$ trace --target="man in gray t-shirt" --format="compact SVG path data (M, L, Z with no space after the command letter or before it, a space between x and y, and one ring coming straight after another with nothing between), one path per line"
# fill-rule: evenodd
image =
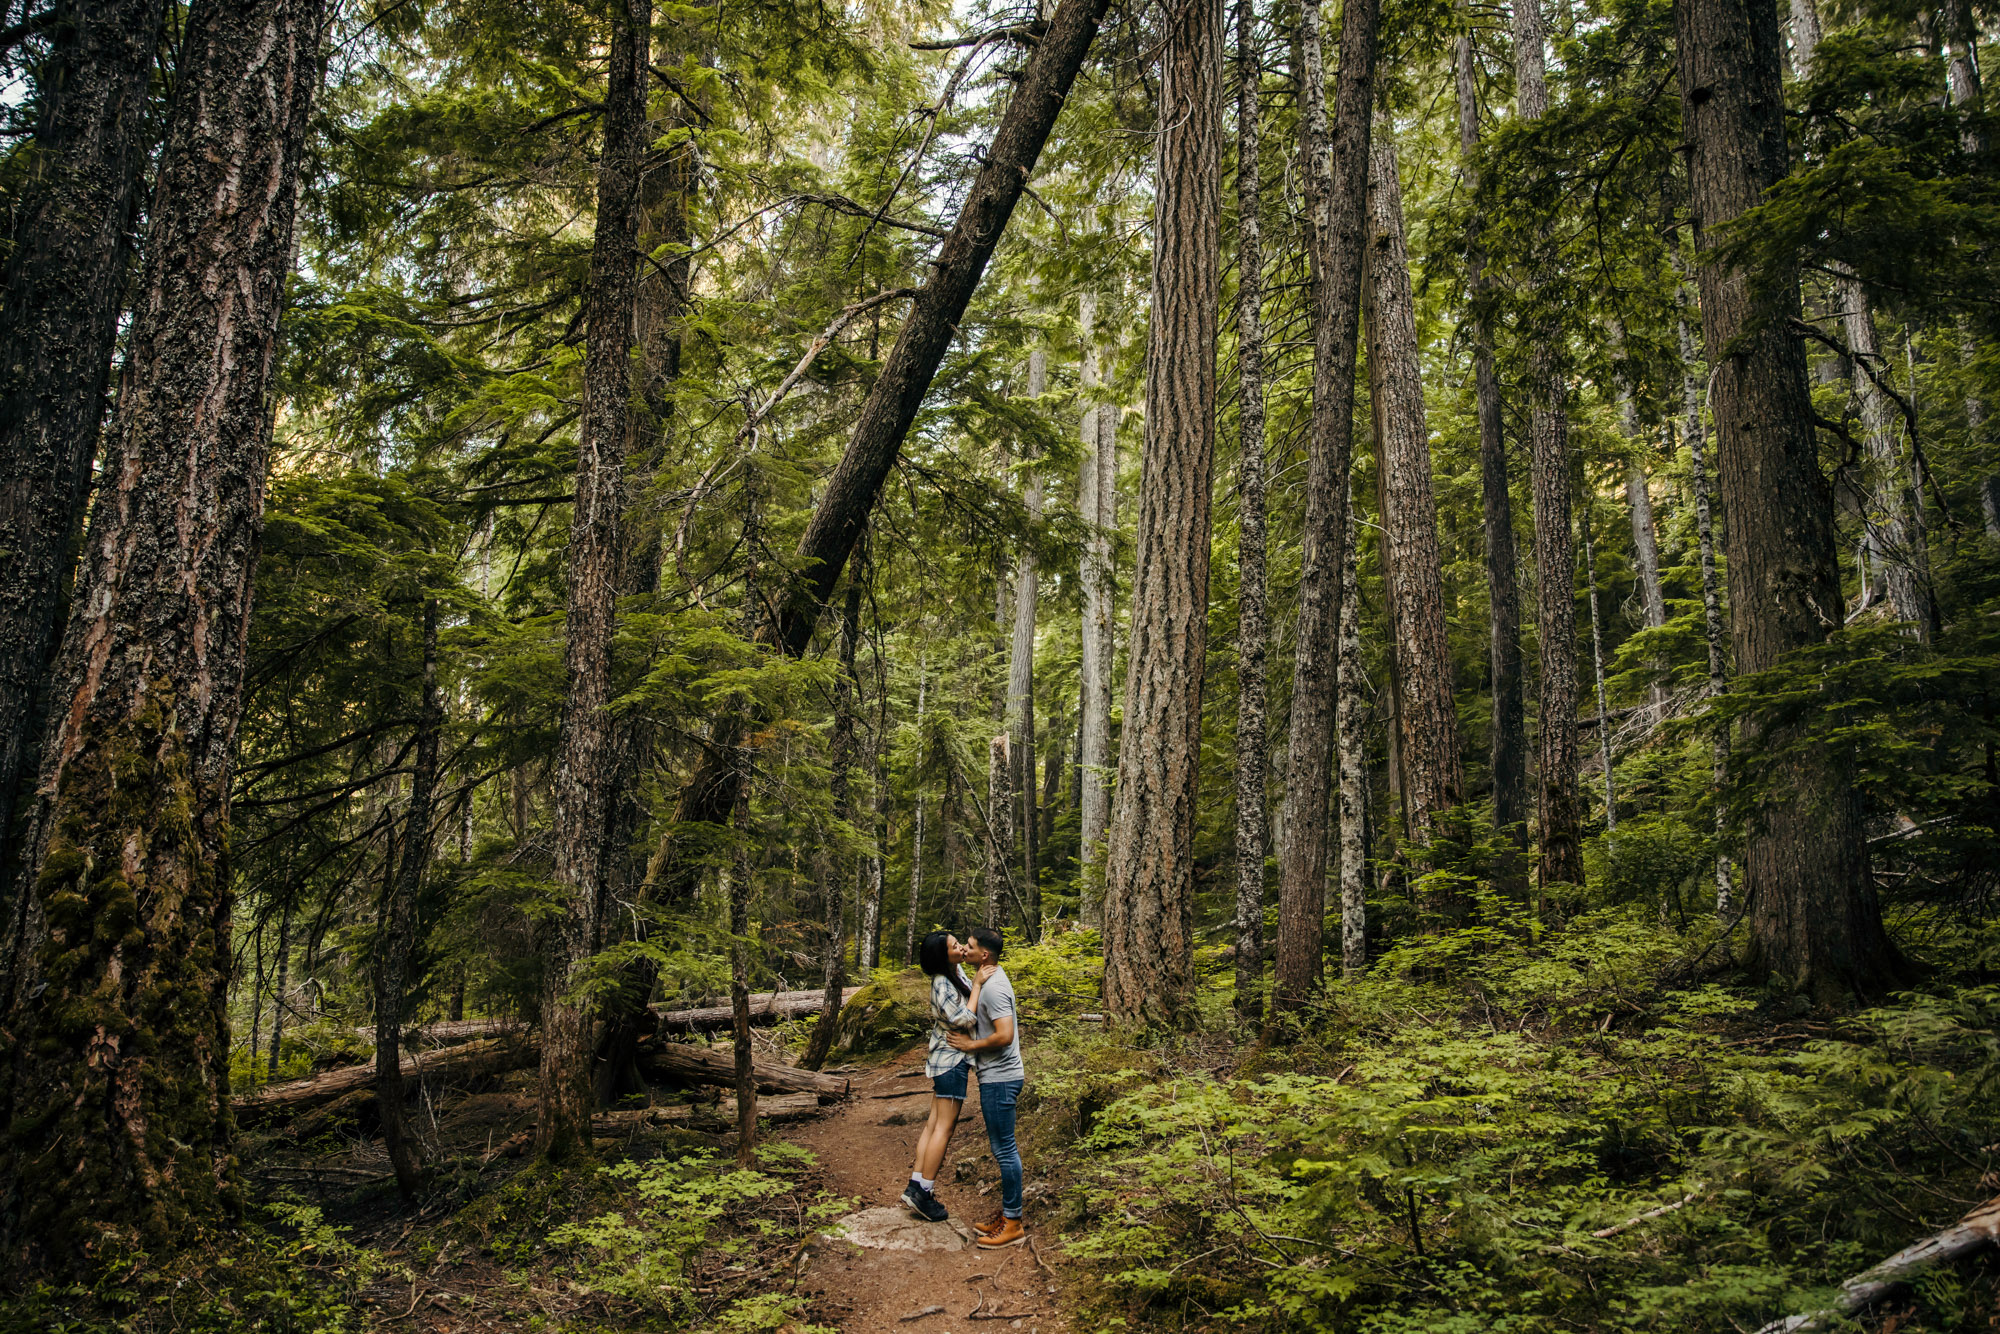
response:
M1003 940L997 930L982 926L971 931L967 961L978 967L981 981L974 1034L952 1033L947 1040L953 1048L974 1055L983 1117L992 1153L1001 1172L1001 1215L979 1228L978 1247L993 1250L1027 1240L1023 1216L1023 1169L1016 1139L1017 1104L1025 1079L1015 993L1005 972L999 966Z

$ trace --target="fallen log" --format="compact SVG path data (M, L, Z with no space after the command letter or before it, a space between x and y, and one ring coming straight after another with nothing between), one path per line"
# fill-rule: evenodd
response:
M752 1024L769 1023L818 1014L824 1007L825 989L752 994L750 998L750 1016ZM688 1033L715 1030L728 1027L733 1023L733 1009L727 1005L665 1011L655 1008L661 1033ZM861 988L844 989L842 996L843 1004Z
M727 1087L735 1085L734 1055L728 1047L707 1047L675 1042L649 1042L640 1046L637 1060L642 1071L659 1073L682 1081ZM810 1071L758 1058L752 1063L759 1093L812 1093L823 1099L844 1098L850 1089L848 1078Z
M235 1097L232 1102L237 1121L243 1125L280 1113L301 1111L360 1088L373 1086L376 1076L375 1063L371 1062L343 1067L301 1080L274 1085ZM497 1038L484 1039L430 1053L404 1055L400 1063L405 1079L447 1076L464 1078L505 1072L531 1065L538 1059L538 1043L522 1039Z
M1818 1310L1779 1319L1760 1328L1756 1334L1797 1334L1822 1328L1835 1319L1856 1314L1908 1284L1917 1274L2000 1242L2000 1197L1993 1198L1964 1216L1957 1224L1909 1246L1867 1270L1844 1281L1830 1306Z
M717 1124L732 1128L736 1125L737 1105L733 1096L711 1104L665 1105L641 1109L600 1112L591 1119L592 1138L612 1138L651 1126L688 1126ZM809 1093L758 1099L757 1112L760 1119L777 1122L798 1120L817 1114L820 1106L817 1097ZM535 1130L531 1127L518 1132L483 1156L483 1163L499 1157L520 1157L532 1144Z
M453 1045L477 1039L526 1033L526 1024L517 1019L499 1018L480 1018L467 1020L443 1021L406 1027L402 1034L402 1043L406 1048L422 1044L437 1046ZM374 1025L354 1027L353 1031L360 1039L372 1045L375 1037Z

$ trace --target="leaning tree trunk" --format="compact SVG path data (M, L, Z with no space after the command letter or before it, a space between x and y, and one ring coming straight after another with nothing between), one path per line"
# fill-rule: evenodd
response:
M1092 392L1100 387L1100 351L1094 339L1098 298L1092 291L1079 296L1079 318L1083 350L1082 383L1086 406L1083 416L1079 507L1087 532L1080 577L1083 606L1080 630L1081 724L1079 783L1081 917L1086 924L1097 925L1101 917L1100 890L1109 799L1110 715L1112 706L1115 617L1111 543L1115 531L1117 406L1093 400Z
M1268 616L1266 563L1265 404L1263 377L1260 120L1261 63L1255 35L1256 0L1237 0L1238 127L1238 354L1240 391L1238 483L1239 571L1238 692L1235 789L1236 819L1235 1008L1240 1021L1252 1025L1260 1015L1268 819L1266 787L1268 778L1267 691Z
M19 183L0 316L0 833L0 902L8 907L0 973L11 977L26 886L17 897L17 800L36 769L35 751L47 721L44 703L89 490L90 475L131 249L131 234L148 144L147 94L159 42L163 9L160 0L111 0L105 3L55 5L56 21L36 78L41 115L22 158L32 164Z
M415 943L418 903L432 848L431 829L443 709L437 686L437 600L428 597L423 612L423 655L420 714L400 862L391 882L376 946L375 1012L376 1096L383 1140L401 1195L410 1200L420 1183L415 1153L407 1140L403 1113L404 1085L400 1056L403 1007L408 962Z
M1034 659L1038 588L1036 557L1032 546L1024 544L1017 561L1008 692L1009 712L1013 715L1015 732L1010 771L1023 873L1025 928L1030 938L1039 934L1038 907L1039 895L1035 772ZM1046 354L1039 346L1029 353L1027 394L1037 400L1046 392ZM1031 470L1024 479L1024 499L1030 522L1040 522L1044 495L1039 475ZM1032 441L1024 441L1023 458L1032 461L1034 448Z
M1842 618L1832 493L1819 468L1803 350L1786 323L1797 310L1797 274L1750 272L1712 257L1698 267L1704 343L1713 358L1711 393L1722 494L1728 517L1726 544L1733 643L1739 672L1766 671L1794 651L1821 643ZM1745 867L1751 919L1750 965L1828 999L1877 988L1901 972L1901 959L1883 928L1866 858L1850 761L1836 743L1817 737L1812 722L1784 724L1767 717L1753 731L1765 752L1766 801L1748 841ZM1756 0L1686 0L1677 7L1678 72L1687 138L1692 213L1698 251L1762 198L1788 170L1776 11Z
M1539 692L1539 878L1546 903L1557 886L1582 886L1585 876L1581 853L1582 805L1579 789L1580 750L1578 735L1574 569L1576 562L1567 440L1567 391L1560 321L1544 317L1529 331L1530 463L1537 571L1537 615L1541 660ZM1538 0L1513 0L1518 117L1524 121L1538 121L1547 111L1544 34ZM1546 279L1553 260L1547 228L1534 242L1539 252L1533 264L1529 300Z
M1486 251L1476 210L1467 222L1467 286L1471 300L1476 414L1479 425L1485 568L1489 601L1488 630L1492 721L1489 745L1494 827L1509 844L1495 876L1508 885L1521 886L1516 851L1525 846L1528 770L1522 659L1520 643L1520 597L1510 482L1503 429L1503 407L1494 358L1490 304L1492 283L1485 273ZM1480 188L1476 165L1480 142L1474 48L1469 32L1458 37L1455 60L1460 146L1467 192L1476 197Z
M1193 993L1194 844L1208 585L1220 270L1221 0L1193 0L1168 14L1161 82L1145 430L1127 682L1104 902L1104 1003L1116 1019L1150 1025L1179 1024L1187 1016Z
M619 574L625 462L631 433L632 357L641 177L647 145L645 130L651 0L624 0L613 21L595 233L585 305L588 332L566 594L565 690L554 777L553 881L565 895L562 913L541 927L543 978L537 1150L555 1160L589 1150L594 1095L591 1060L593 1008L573 994L580 970L595 948L614 790L617 732L612 714L611 656Z
M183 37L177 95L158 169L146 260L71 620L58 663L40 789L49 795L31 834L32 910L17 996L5 1018L9 1136L0 1167L0 1251L17 1270L89 1277L112 1256L179 1247L241 1206L231 1167L226 996L231 902L225 835L272 422L270 403L278 321L292 253L298 175L320 66L321 8L317 0L217 0L192 6Z
M850 827L855 813L852 792L856 745L856 708L859 684L856 668L862 589L861 569L866 559L864 552L848 580L839 639L839 665L834 687L829 786L829 795L834 821ZM830 1054L845 984L844 889L848 881L844 834L822 838L815 857L822 863L818 877L824 894L825 943L822 961L824 1004L800 1063L806 1069L819 1070ZM833 864L830 872L823 863L829 858Z
M776 626L765 627L758 636L796 658L804 651L874 505L1003 230L1034 171L1035 164L1095 36L1109 0L1062 0L1035 44L950 234L929 266L930 273L860 411L845 453L830 477L797 548L794 568L811 572L786 591ZM728 757L748 719L734 710L717 720L700 764L679 795L674 822L685 827L723 824L733 808L737 769ZM684 902L691 897L704 869L693 839L676 841L665 858L657 889L666 901Z
M1602 765L1606 828L1608 834L1616 828L1616 794L1612 743L1609 722L1602 635L1591 522L1590 505L1586 503L1583 518L1583 552L1591 635L1593 676L1597 712L1597 731Z
M1304 147L1314 339L1308 478L1284 800L1280 816L1284 831L1280 860L1279 916L1272 1019L1304 1002L1321 984L1329 813L1336 737L1337 649L1342 597L1341 553L1349 501L1355 373L1366 217L1366 187L1380 0L1350 0L1343 6L1339 65L1332 126L1327 126L1318 8L1309 5L1300 10Z
M1386 117L1376 128L1369 184L1370 236L1365 308L1384 528L1383 563L1400 696L1397 711L1410 839L1421 848L1437 838L1440 819L1463 800L1464 776L1455 705L1438 522L1395 147ZM1434 903L1428 909L1449 911L1450 904Z

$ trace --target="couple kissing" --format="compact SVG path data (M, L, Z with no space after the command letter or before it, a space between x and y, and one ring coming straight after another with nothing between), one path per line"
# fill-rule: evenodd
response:
M935 1195L935 1183L975 1071L989 1147L1001 1173L1001 1206L994 1217L977 1226L977 1246L994 1250L1024 1242L1022 1163L1016 1141L1016 1108L1025 1081L1015 992L1001 964L1002 934L990 927L976 927L964 940L943 931L928 934L920 950L920 967L931 979L930 1005L933 1020L925 1071L933 1086L929 1118L918 1138L916 1161L901 1200L919 1217L936 1222L950 1217Z

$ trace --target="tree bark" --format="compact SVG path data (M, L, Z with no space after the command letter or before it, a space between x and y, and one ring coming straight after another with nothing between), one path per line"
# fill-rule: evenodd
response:
M25 154L33 164L20 182L0 309L0 598L0 881L10 933L1 972L10 975L27 888L16 890L21 849L17 844L47 720L46 698L90 486L90 475L132 247L132 232L149 145L147 97L165 10L159 0L113 0L98 4L59 3L37 79L40 117Z
M1369 185L1370 237L1365 305L1378 466L1383 498L1383 548L1386 597L1398 671L1398 707L1409 838L1421 848L1438 836L1440 819L1463 800L1464 774L1456 714L1438 522L1395 146L1386 116L1375 130Z
M1280 859L1279 918L1272 1018L1303 1003L1321 985L1328 829L1336 737L1337 641L1341 616L1341 554L1349 500L1355 372L1366 224L1366 191L1379 14L1379 0L1349 0L1343 5L1339 63L1332 128L1327 127L1318 8L1301 9L1303 128L1314 341L1308 477L1285 790L1280 817L1285 833Z
M1039 895L1035 772L1034 659L1038 589L1037 559L1031 546L1023 546L1017 561L1008 694L1015 731L1011 775L1027 914L1024 926L1031 939L1039 934L1038 905ZM1046 353L1039 347L1029 352L1027 396L1038 400L1046 391ZM1024 480L1024 499L1030 522L1039 522L1044 504L1041 477L1030 469ZM1033 461L1032 441L1023 441L1023 461Z
M1192 0L1169 13L1162 56L1145 428L1128 670L1104 904L1104 997L1108 1011L1123 1022L1176 1026L1187 1017L1192 998L1194 847L1209 566L1220 270L1221 0Z
M1616 797L1610 722L1608 711L1599 605L1590 514L1590 506L1586 504L1583 519L1583 550L1591 633L1593 673L1597 711L1597 730L1602 762L1606 828L1608 833L1616 828Z
M1262 1013L1263 931L1268 828L1267 809L1268 754L1267 689L1268 619L1266 558L1265 407L1263 368L1261 209L1261 60L1255 35L1256 0L1238 0L1236 13L1238 81L1238 169L1237 173L1239 418L1238 503L1239 624L1237 645L1238 703L1236 723L1235 827L1236 895L1235 1007L1240 1022L1255 1024Z
M809 643L823 607L838 581L1014 207L1032 177L1036 162L1095 36L1109 0L1062 0L1033 49L954 225L930 266L931 272L863 404L842 458L829 480L797 549L795 568L806 572L785 595L777 624L759 634L796 658ZM680 826L721 824L733 808L736 768L728 755L747 719L734 710L718 720L699 766L680 792L674 821ZM678 841L665 858L657 887L668 902L686 902L699 882L703 864L687 841Z
M562 914L542 927L543 982L537 1150L557 1161L590 1150L588 1123L594 1104L591 1033L594 1008L572 994L581 968L600 943L597 938L613 799L616 723L608 711L625 490L623 473L629 446L641 175L647 146L645 132L651 0L623 0L613 19L595 231L585 303L587 346L566 593L565 691L554 779L553 880L567 895Z
M1488 306L1492 284L1485 271L1487 256L1477 213L1467 223L1467 287L1471 299L1476 413L1479 424L1485 567L1489 601L1489 659L1492 722L1489 743L1494 826L1517 850L1525 847L1528 771L1522 658L1520 644L1520 590L1500 387L1495 368L1491 316ZM1480 145L1475 58L1470 32L1459 35L1454 56L1462 168L1468 192L1476 196L1480 185L1476 163ZM1496 878L1511 887L1521 885L1517 859L1509 854L1496 869Z
M875 654L877 665L869 811L870 821L870 850L863 859L860 889L861 917L859 944L859 971L865 979L874 971L880 961L885 859L887 847L887 746L888 698L886 677L881 668L881 626L875 625Z
M989 745L988 796L986 819L984 890L984 923L998 930L1004 922L1006 891L1010 884L1010 866L1013 841L1012 817L1014 806L1011 789L1012 760L1010 736L1003 730L994 736Z
M418 902L432 849L431 828L443 711L437 685L437 600L428 597L423 612L422 702L400 861L381 915L375 975L375 1031L378 1109L383 1140L401 1195L407 1200L414 1197L420 1178L415 1154L407 1139L403 1116L403 1086L399 1054L407 965L415 944Z
M1366 967L1366 746L1364 729L1367 685L1361 651L1357 548L1357 520L1350 502L1344 543L1342 623L1339 642L1337 724L1339 735L1339 784L1340 878L1342 921L1342 971L1348 977L1358 976Z
M1709 697L1719 695L1725 687L1725 631L1719 591L1711 477L1706 458L1706 438L1702 412L1702 385L1696 369L1700 363L1690 328L1684 316L1677 321L1679 349L1683 367L1684 436L1690 452L1690 471L1696 506L1698 554L1700 564ZM1719 916L1728 916L1733 902L1733 868L1728 854L1719 846L1726 829L1726 815L1720 797L1726 786L1730 743L1728 729L1719 727L1712 746L1712 784L1717 795L1715 825L1718 842L1716 861L1716 908Z
M927 655L920 652L918 689L916 709L916 755L911 771L914 801L909 903L907 916L905 964L913 966L918 963L918 944L923 887L926 816L925 790L923 780L924 756L926 748Z
M176 1247L240 1207L231 1167L226 992L231 903L225 834L272 422L269 398L278 322L293 246L298 174L320 66L321 7L316 0L216 0L191 9L182 41L178 91L158 169L147 254L76 600L57 667L39 790L50 794L30 836L30 928L19 943L27 958L9 1012L5 1120L13 1129L0 1160L0 1250L16 1270L88 1277L109 1255Z
M1567 443L1567 390L1560 323L1543 317L1529 330L1530 468L1535 530L1534 547L1537 570L1537 618L1541 660L1539 688L1539 878L1545 903L1559 885L1580 886L1585 881L1581 853L1582 803L1580 799L1574 570L1576 562ZM1518 117L1524 121L1539 120L1547 112L1544 30L1538 0L1513 0ZM1537 239L1528 300L1532 301L1553 262L1547 228Z
M288 900L281 912L277 952L274 992L274 1010L267 1069L267 1079L276 1079L279 1073L284 1023L288 1007L286 998L289 991L289 958L291 942L292 905Z
M1084 356L1082 378L1086 406L1082 423L1083 458L1080 473L1080 511L1088 531L1081 572L1083 607L1081 630L1081 752L1079 788L1081 915L1087 925L1101 922L1101 883L1109 791L1106 776L1111 764L1110 735L1115 643L1115 614L1111 541L1115 532L1117 406L1092 400L1092 391L1100 388L1100 352L1094 340L1098 295L1087 291L1078 298Z
M732 1066L738 1123L737 1161L740 1168L753 1164L756 1140L757 1100L754 1053L750 1031L752 1019L749 989L749 922L750 876L748 815L751 767L747 750L739 753L740 775L735 819L737 840L733 851L728 893L731 973Z
M839 665L834 688L829 785L832 816L837 825L851 829L855 813L851 789L856 747L856 707L859 685L856 668L862 589L861 567L866 561L864 551L848 581L839 638ZM814 857L822 863L818 877L824 894L825 941L823 959L823 1005L800 1065L818 1071L830 1054L845 983L845 887L849 880L847 856L843 849L846 833L822 838Z
M1726 540L1733 645L1739 672L1771 669L1789 653L1821 642L1842 621L1832 494L1818 466L1804 352L1785 322L1797 309L1797 275L1763 273L1754 287L1749 272L1711 259L1698 268L1705 345L1714 358L1711 381L1722 497L1729 518ZM1772 752L1764 771L1769 799L1748 841L1745 869L1752 927L1747 963L1828 1000L1877 988L1901 972L1901 958L1886 936L1868 871L1850 763L1837 746L1815 741L1811 724L1782 726L1767 718L1756 726L1758 742ZM1678 72L1688 144L1692 211L1698 250L1763 196L1788 169L1776 11L1750 0L1687 0L1677 8Z

